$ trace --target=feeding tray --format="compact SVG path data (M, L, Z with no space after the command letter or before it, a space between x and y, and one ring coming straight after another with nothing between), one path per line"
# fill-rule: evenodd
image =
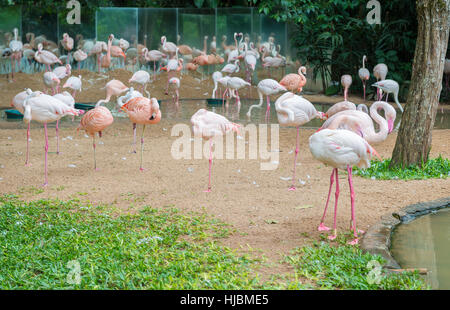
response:
M223 103L223 99L219 98L207 98L209 99L205 99L207 100L207 104L212 105L222 105Z
M23 114L21 113L17 110L5 110L5 112L8 120L9 119L23 119Z
M75 103L75 106L73 106L77 109L87 110L91 110L91 109L95 108L95 105L88 104L82 103Z

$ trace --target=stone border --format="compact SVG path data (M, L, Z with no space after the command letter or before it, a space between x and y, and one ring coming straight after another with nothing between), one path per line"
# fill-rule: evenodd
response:
M391 236L395 227L402 223L408 223L416 218L444 208L450 207L450 197L447 197L428 202L418 203L406 207L396 212L387 214L381 217L381 221L371 226L362 238L360 246L363 251L382 256L386 261L384 267L390 269L401 269L400 265L395 261L390 252L391 240Z

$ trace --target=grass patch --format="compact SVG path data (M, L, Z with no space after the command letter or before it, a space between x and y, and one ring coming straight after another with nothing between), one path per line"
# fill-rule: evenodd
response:
M450 159L444 158L440 155L439 157L429 160L420 167L416 165L404 168L398 167L391 168L390 165L391 159L387 159L382 161L371 161L371 167L367 169L363 169L355 168L354 171L355 175L361 176L366 178L386 180L398 179L407 180L420 180L434 178L446 178L450 176Z
M79 200L62 201L56 200L41 200L25 202L12 195L0 196L0 289L226 289L260 289L301 288L300 283L261 282L254 270L260 265L260 261L244 255L240 255L228 248L218 245L214 238L229 236L231 229L228 225L202 214L181 215L175 208L159 210L147 206L136 214L120 214L109 206L80 205ZM77 270L81 271L78 284L77 280Z
M359 247L345 245L335 246L331 246L325 242L320 242L313 245L300 248L294 250L291 255L285 257L285 261L291 264L295 269L298 275L305 277L313 282L317 286L324 289L348 289L371 290L392 290L405 289L410 290L429 289L418 273L406 272L398 274L387 274L380 267L384 262L381 256L375 256L368 253L363 253Z

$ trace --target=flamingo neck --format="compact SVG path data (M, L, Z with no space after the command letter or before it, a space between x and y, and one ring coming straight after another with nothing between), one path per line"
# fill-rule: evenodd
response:
M386 114L385 103L379 102L378 103L374 103L370 108L370 115L375 122L379 125L379 130L376 134L374 127L373 128L373 142L377 143L378 142L384 141L389 132L388 131L388 124L386 119L381 116L378 112L378 108L382 108Z

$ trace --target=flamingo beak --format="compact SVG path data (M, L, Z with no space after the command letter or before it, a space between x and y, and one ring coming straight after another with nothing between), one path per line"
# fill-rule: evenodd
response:
M372 147L371 149L369 148L368 147L367 153L371 153L371 154L376 156L381 162L382 160L382 158L381 157L376 150Z
M388 133L391 133L394 127L394 121L391 119L389 119L388 122Z

